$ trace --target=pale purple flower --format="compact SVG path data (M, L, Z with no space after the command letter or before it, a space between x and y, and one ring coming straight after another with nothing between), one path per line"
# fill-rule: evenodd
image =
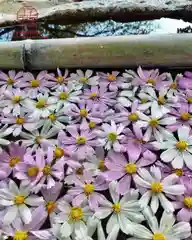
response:
M49 189L54 186L56 182L55 179L59 180L63 179L64 175L64 173L63 162L60 160L54 161L54 153L53 148L49 147L46 153L47 155L46 157L44 152L40 150L36 151L35 161L33 156L29 154L25 154L24 159L24 163L20 164L18 164L16 170L19 172L14 175L19 179L24 180L27 185L30 184L31 186L31 191L38 192L41 188L45 188Z
M74 83L75 87L76 90L80 90L81 89L85 86L89 85L91 86L98 85L98 81L99 77L97 76L93 76L93 71L88 69L85 73L81 70L80 69L76 70L76 73L71 73L70 77L70 81L72 81Z
M3 92L3 98L1 102L0 100L0 107L3 108L3 112L4 114L13 113L13 115L19 115L21 113L22 105L26 98L25 93L18 88L17 89L5 90L7 91Z
M178 84L181 89L183 89L187 90L192 89L192 72L186 71L185 73L184 71L184 76L181 76L178 80Z
M53 74L48 74L47 77L49 81L52 81L52 87L50 88L55 89L56 89L68 83L69 79L70 80L68 68L67 70L66 68L63 74L62 72L58 67L57 69L57 75Z
M81 97L86 100L89 105L97 104L98 105L112 106L116 104L116 102L117 102L115 98L116 98L117 93L113 91L113 92L108 91L107 88L108 87L102 86L104 87L95 86L91 86L91 89L85 89L84 91L84 95Z
M103 147L107 150L114 149L114 151L118 152L125 151L125 149L121 143L122 139L125 137L123 133L124 126L121 124L116 125L114 121L111 121L111 125L107 123L102 124L102 128L101 130L97 130L95 131L97 135L101 146L105 146Z
M102 176L93 176L91 172L86 170L84 170L83 175L81 179L76 178L76 180L74 183L75 186L68 190L67 195L72 196L72 201L73 205L81 205L82 203L86 203L88 200L88 203L91 209L96 209L98 206L99 202L103 197L104 196L98 192L108 189L108 185L104 177Z
M5 124L9 124L8 130L9 128L10 130L10 131L14 137L19 136L23 130L32 131L36 128L36 124L34 119L30 118L28 115L21 112L20 115L14 116L12 114L8 114L4 115L1 119L1 122Z
M0 153L2 150L2 146L6 146L10 144L10 141L4 138L7 136L11 133L11 129L8 128L8 125L5 125L1 127L0 130Z
M116 189L118 193L123 194L127 193L129 191L132 181L132 180L140 168L145 167L152 164L156 159L156 155L154 154L150 154L150 152L146 151L141 158L131 158L131 156L130 155L127 159L124 154L116 153L114 151L110 151L107 156L105 162L106 168L107 166L107 171L102 174L106 177L107 181L117 180L121 180L117 183L117 189Z
M150 206L154 214L156 213L159 207L159 202L162 207L163 207L165 211L170 213L174 211L173 203L169 200L167 199L166 195L171 196L178 196L183 194L185 190L185 186L181 184L177 184L178 178L179 177L175 174L168 175L167 177L163 178L159 167L151 166L149 172L147 169L143 168L138 169L138 173L134 176L134 181L142 194L142 195L140 199L141 208L146 208L150 201Z
M99 83L101 87L106 87L108 86L110 91L115 91L115 93L118 89L118 87L122 87L121 86L126 80L125 78L119 75L121 73L117 71L112 71L112 73L106 73L108 74L101 72L99 72L98 75L100 79L99 78Z
M3 177L0 172L0 179L8 177L13 171L13 177L16 171L15 169L16 165L22 162L23 162L23 158L25 153L25 148L14 143L10 143L12 144L8 145L8 152L4 151L0 154L0 168L3 172Z
M189 127L191 127L192 125L191 113L190 112L189 105L184 104L180 104L180 107L177 107L177 109L172 109L170 113L168 113L176 118L176 122L175 123L168 126L167 127L170 131L174 132L178 130L178 128L182 127L183 125Z
M79 129L77 125L71 125L66 127L67 132L72 136L67 136L67 134L61 130L58 136L59 141L62 143L64 148L68 148L67 149L70 154L75 154L76 157L80 160L82 160L89 156L93 155L95 152L94 148L92 148L100 145L95 132L91 131L88 129Z
M5 73L1 71L0 74L0 93L3 94L6 89L8 90L12 90L14 86L15 87L19 81L23 79L23 73L24 75L23 71L21 71L17 73L16 74L15 70L11 70L7 72L9 73L7 74L5 74Z
M159 89L162 85L162 81L165 80L166 76L166 74L165 73L160 75L158 69L152 70L144 70L139 66L137 70L137 74L138 74L133 81L132 84L138 86L142 86L146 85L154 87L155 89Z
M192 112L192 90L190 89L186 89L185 91L178 93L178 104L176 104L180 107L184 105L187 107L188 105L189 112Z
M47 71L42 71L35 77L32 73L28 72L24 73L23 78L16 82L15 86L20 88L24 88L24 90L26 93L28 97L33 99L37 97L38 93L43 93L43 94L49 91L48 87L52 86L52 82L47 80Z
M187 178L186 181L182 181L186 189L184 195L178 196L177 197L175 202L173 202L175 209L180 209L177 214L177 220L179 221L190 222L190 221L192 218L192 180L191 178Z
M72 82L69 82L67 86L64 85L57 88L56 91L52 92L49 93L52 95L54 95L50 97L50 100L56 103L56 111L58 111L60 109L64 108L64 109L70 106L72 104L70 103L75 103L79 101L80 101L80 96L82 93L82 91L80 90L75 90L74 85L73 86Z
M85 119L91 122L97 123L101 123L102 121L102 111L103 107L100 111L99 106L92 104L85 104L87 103L83 100L78 103L78 106L74 104L71 104L70 108L67 110L66 114L71 117L72 117L71 123L80 123ZM84 126L85 128L87 127L85 126Z
M167 81L163 81L162 88L166 88L168 89L167 94L169 96L171 96L179 94L179 93L181 89L179 85L178 84L179 79L182 77L182 74L177 74L175 78L173 79L172 75L170 74L172 73L165 73L167 78Z
M153 136L157 141L161 141L167 137L167 135L170 135L170 132L165 128L169 125L176 123L176 118L172 116L165 114L160 111L159 110L156 102L154 102L151 107L151 115L147 115L141 112L138 112L139 119L136 124L137 124L138 127L143 128L145 129L145 133L143 139L143 140L147 142L153 139Z
M10 179L6 187L0 189L0 204L1 208L3 206L5 210L5 214L3 217L2 222L6 225L10 224L13 221L19 217L26 224L30 223L32 219L32 214L30 209L27 205L35 207L44 202L43 198L35 195L30 195L30 186L25 186L25 185L21 183L19 189L18 187L14 181Z

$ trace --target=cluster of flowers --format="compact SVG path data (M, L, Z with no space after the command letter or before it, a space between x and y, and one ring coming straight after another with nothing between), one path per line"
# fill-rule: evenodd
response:
M77 70L76 73L62 72L58 69L56 74L42 71L36 76L28 72L16 72L12 70L7 73L0 72L0 143L1 147L0 160L0 239L12 238L16 240L90 240L94 239L103 240L116 240L121 234L121 239L138 240L146 239L155 240L179 240L191 237L192 201L192 94L192 73L179 74L174 78L168 73L159 74L158 70L143 70L140 66L136 72L128 70L122 73L115 71L107 73Z

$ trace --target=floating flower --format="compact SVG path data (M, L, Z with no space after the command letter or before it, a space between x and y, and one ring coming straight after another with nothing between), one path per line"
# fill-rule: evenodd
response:
M167 177L163 178L162 177L160 169L157 167L152 166L149 172L147 169L141 168L138 170L138 174L134 176L134 180L137 185L141 188L146 190L140 199L140 203L142 207L143 208L144 208L148 205L150 200L151 200L150 206L154 214L156 213L159 207L159 202L166 212L173 212L174 208L172 202L167 199L165 195L171 195L175 196L184 194L185 189L184 185L180 184L176 184L177 180L178 180L178 176L175 174L168 175Z
M141 212L140 205L138 199L139 195L137 190L133 189L130 190L128 194L124 195L120 200L120 195L116 192L117 184L117 183L113 181L109 185L109 189L110 195L112 199L112 203L106 199L102 199L102 201L100 201L100 206L96 211L94 215L98 218L100 219L104 219L110 215L111 215L108 221L106 226L106 230L108 234L112 231L113 231L114 226L118 225L119 229L126 234L132 234L134 230L134 224L142 222L144 218Z
M52 74L48 74L47 77L49 80L50 82L52 79L53 83L52 81L52 87L50 88L54 89L58 89L61 85L62 86L69 83L67 82L70 80L68 68L67 70L66 68L63 74L62 72L58 67L57 69L57 75L53 74L52 76Z
M5 225L9 225L14 220L20 217L25 224L29 224L32 220L32 216L30 208L27 205L36 207L44 201L42 197L39 197L34 195L30 196L30 187L26 187L21 183L19 189L18 187L14 181L10 179L8 185L4 188L0 189L0 206L5 208L5 215L4 215L2 220Z
M9 135L11 133L11 129L9 129L7 124L5 125L1 128L0 129L0 153L2 150L2 146L6 146L10 144L10 141L5 139L5 137Z
M192 137L190 134L190 128L185 126L181 126L177 131L178 139L176 138L171 134L167 139L162 142L154 142L153 145L158 149L166 150L161 153L160 157L163 162L167 163L171 163L174 168L182 168L184 164L185 163L188 168L192 169L191 155L192 151L191 144L192 146Z
M21 71L17 73L16 74L15 70L12 70L8 71L8 74L5 74L5 73L1 71L0 74L0 92L2 95L5 91L6 90L12 90L16 85L19 81L23 79L23 72Z

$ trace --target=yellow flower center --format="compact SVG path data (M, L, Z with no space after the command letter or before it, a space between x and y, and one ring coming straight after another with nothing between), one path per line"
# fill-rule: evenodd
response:
M60 76L59 76L56 78L58 83L63 83L65 81L64 77Z
M25 197L23 196L17 195L19 196L15 196L14 203L17 205L23 204L25 200Z
M7 83L9 85L13 85L14 84L14 80L12 78L8 78Z
M110 81L115 81L116 80L116 76L112 75L113 74L108 74L107 79Z
M85 184L84 187L84 193L87 195L89 195L94 192L95 188L93 184Z
M21 96L15 96L12 98L12 102L15 104L20 102L21 100Z
M163 191L163 187L161 183L159 182L153 182L151 185L151 191L154 193L161 193Z
M84 137L79 136L78 138L77 136L76 143L79 145L84 145L87 141L88 140Z
M100 160L99 162L99 166L98 167L101 171L105 171L107 168L105 165L105 161L104 160Z
M45 108L47 105L46 101L43 99L39 99L36 104L36 108L41 109L41 108Z
M158 120L159 119L152 119L149 121L149 125L154 128L157 127L158 123L159 123Z
M83 117L87 117L88 113L86 109L81 109L80 112L80 116Z
M55 158L60 158L64 156L64 150L62 148L56 147L54 152Z
M81 77L79 81L82 83L86 83L88 80L89 79L85 77Z
M96 123L94 122L89 122L89 128L92 129L96 127Z
M23 118L18 117L17 119L16 117L16 124L21 125L23 125L25 121L25 119Z
M167 238L161 233L154 233L153 237L151 238L154 240L167 240Z
M9 166L11 167L15 167L15 165L19 163L21 160L19 156L14 156L16 157L12 157L9 161Z
M181 151L185 151L188 146L188 143L185 141L178 141L176 144L176 148Z
M112 132L108 134L108 140L112 142L115 142L117 139L117 134L114 132Z
M183 121L187 121L191 118L191 114L187 113L189 112L185 112L181 114L180 117Z
M115 213L120 213L121 209L120 203L116 202L118 203L114 203L112 206L112 208Z
M185 197L184 200L184 204L186 207L191 209L192 207L192 197Z
M147 81L148 85L149 84L155 85L156 81L153 79L149 78Z
M52 121L52 122L56 120L56 118L55 114L50 114L48 117L48 119Z
M56 208L56 203L52 201L48 201L46 205L46 208L49 215L50 213L51 215L52 211L53 213Z
M28 168L27 172L29 177L33 177L37 175L39 171L39 168L37 167L31 167L29 168Z
M178 83L174 82L170 85L170 89L176 89L177 88L177 84Z
M31 82L31 87L36 88L34 87L39 87L40 85L40 81L36 79L33 79Z
M51 171L51 166L47 164L47 165L44 166L43 170L42 170L44 175L46 176L50 175L52 170Z
M28 233L23 231L16 231L14 235L13 240L28 240Z
M190 103L192 103L192 97L189 97L188 99L187 97L187 101Z
M91 93L90 96L89 94L90 98L96 98L97 97L97 93L93 92L95 93Z
M141 99L141 104L144 104L148 102L148 98L145 98Z
M173 173L174 173L178 176L180 177L184 175L184 173L182 169L173 169Z
M70 219L73 221L78 221L83 219L83 212L82 208L78 207L72 207L70 215Z
M133 174L137 172L137 168L136 164L130 163L129 163L125 165L125 170L127 174Z
M42 137L41 136L37 136L35 140L37 144L40 144L41 142Z
M59 94L59 98L62 100L67 100L69 96L70 95L66 92L62 92Z
M164 105L166 101L164 97L165 96L159 96L158 99L158 104L160 105Z
M137 113L133 113L129 115L128 114L128 119L131 121L135 121L139 120L139 117Z

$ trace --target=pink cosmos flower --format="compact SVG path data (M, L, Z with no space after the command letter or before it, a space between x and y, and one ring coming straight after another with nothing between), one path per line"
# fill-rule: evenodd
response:
M176 104L180 107L182 107L184 104L187 110L187 105L190 113L191 111L192 113L192 90L188 89L187 88L184 92L180 92L178 95L178 104Z
M15 175L15 177L21 180L25 180L25 183L31 185L31 190L34 192L38 192L41 188L45 188L49 189L55 185L55 178L59 180L63 179L64 175L63 162L59 160L55 162L54 159L54 153L53 149L49 147L47 151L47 155L45 158L45 153L42 152L42 150L37 150L36 153L35 157L28 153L25 154L23 163L17 165L16 170L18 171Z
M179 130L177 129L184 125L190 127L192 126L192 121L190 112L189 105L183 104L181 104L179 108L175 109L172 109L171 113L170 111L170 115L174 116L176 118L176 122L173 124L167 126L168 129L173 132Z
M121 85L127 80L124 77L120 76L118 71L112 71L112 73L106 73L108 74L101 72L99 72L98 75L100 78L99 83L101 86L102 87L106 87L108 86L110 91L115 91L115 92L119 89L117 88L122 86Z
M96 137L96 133L87 129L82 129L80 126L80 130L77 125L71 125L66 127L67 132L71 135L69 138L65 132L61 131L58 135L58 138L61 143L62 143L64 148L66 147L67 148L69 153L71 154L75 154L76 157L80 160L82 160L89 156L93 155L94 153L95 152L93 147L100 146L100 144L97 138Z
M191 89L192 89L192 80L191 82L192 78L192 72L186 71L185 73L184 71L184 76L181 76L178 80L178 84L181 89L186 89L184 90Z
M108 91L106 86L101 87L97 86L91 86L91 89L85 89L84 92L84 96L83 94L82 98L85 99L89 106L90 105L96 104L99 105L112 106L116 104L116 98L115 100L117 93L115 92L110 92Z
M131 185L132 179L136 174L139 168L144 167L145 167L152 164L156 159L156 155L151 153L147 151L143 153L143 157L139 158L131 158L131 156L129 156L129 160L127 159L126 158L124 154L116 153L114 151L110 151L107 156L105 163L106 166L108 170L103 175L106 177L107 181L117 180L121 179L120 180L117 184L117 192L121 194L126 194L129 190Z
M126 136L126 138L122 141L124 144L124 148L125 146L126 150L131 157L137 159L140 155L142 153L146 151L146 150L150 151L150 152L154 150L154 147L149 143L151 142L146 142L142 139L144 139L144 135L141 128L139 126L135 125L133 125L133 131L132 131L128 128L124 129L124 131L123 131Z
M138 86L139 85L144 86L146 83L149 86L153 86L154 88L158 90L162 85L162 81L165 80L166 76L166 73L159 75L159 71L158 69L152 70L144 70L139 66L137 70L138 77L137 75L131 84Z
M28 131L33 131L36 127L35 120L31 118L26 114L22 113L19 114L21 115L16 116L11 115L13 114L7 114L2 117L1 120L2 123L12 125L8 127L11 131L10 131L14 137L19 136L23 130L24 129Z
M22 105L26 97L24 92L17 88L18 89L5 90L7 91L3 92L3 101L0 101L0 107L4 108L3 109L3 113L6 114L13 113L14 117L15 115L19 115L21 113Z
M80 106L78 108L75 104L71 104L70 108L67 111L67 115L73 118L71 122L72 123L78 123L82 122L83 119L89 120L91 122L97 123L101 123L102 121L102 114L100 110L99 112L98 106L97 106L93 104L89 105L84 101L80 101L78 105ZM85 125L84 127L86 127Z
M47 77L49 81L52 81L52 89L56 89L65 84L67 84L70 78L69 76L69 72L68 69L65 69L64 73L62 73L62 72L58 67L57 69L57 75L53 74L48 74Z
M100 176L94 177L90 171L84 170L83 177L80 179L77 178L74 184L75 184L75 186L68 190L67 195L71 195L73 197L72 200L73 205L79 205L83 203L84 202L85 204L87 200L91 209L96 209L100 200L103 199L103 195L99 193L98 192L98 191L102 191L107 189L108 188L108 184L106 182L104 177Z
M2 171L3 176L2 176L0 171L0 179L5 178L7 178L13 171L13 175L15 175L16 171L15 166L16 168L16 165L23 162L23 159L25 152L26 149L25 148L14 143L10 143L12 144L8 145L8 152L4 151L0 154L0 168Z
M11 70L7 73L9 74L5 74L5 73L1 71L0 74L0 93L3 94L6 89L8 90L12 90L13 86L15 87L17 83L18 82L23 79L22 78L24 73L21 71L17 73L16 74L15 70Z
M184 195L178 196L177 195L176 202L173 202L175 209L181 209L177 214L177 220L179 221L190 222L191 219L192 221L192 179L190 178L188 178L186 182L185 180L183 183L186 189Z
M33 99L37 97L38 93L43 93L43 94L49 91L48 87L52 86L52 82L47 80L47 71L42 71L35 77L33 74L29 72L24 73L23 78L16 82L15 86L20 88L24 88L27 95L29 97Z

